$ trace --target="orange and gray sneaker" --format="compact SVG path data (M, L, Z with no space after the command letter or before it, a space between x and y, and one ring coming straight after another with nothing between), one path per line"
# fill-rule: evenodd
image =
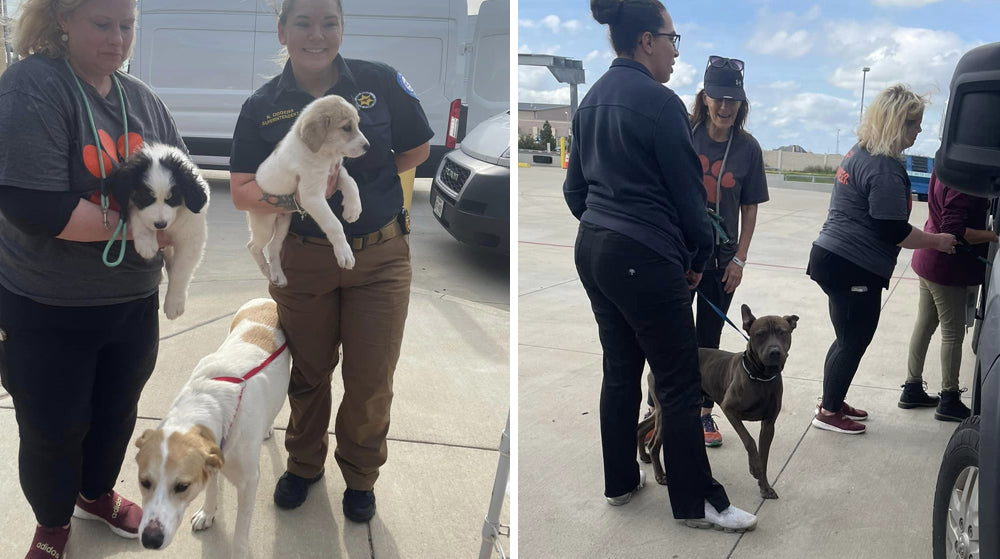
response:
M34 538L25 559L66 559L65 550L70 532L70 527L51 527L36 526Z
M701 420L703 425L704 439L705 446L710 447L717 447L722 445L722 436L718 429L717 425L714 420L713 416L710 414L708 415L702 415Z

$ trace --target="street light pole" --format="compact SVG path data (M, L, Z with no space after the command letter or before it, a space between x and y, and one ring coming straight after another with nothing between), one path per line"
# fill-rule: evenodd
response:
M870 71L870 67L863 67L863 84L861 98L861 109L859 115L859 124L861 120L863 115L864 102L865 82L866 74Z
M836 131L837 135L836 148L835 153L838 154L839 154L839 136L840 128L837 128Z

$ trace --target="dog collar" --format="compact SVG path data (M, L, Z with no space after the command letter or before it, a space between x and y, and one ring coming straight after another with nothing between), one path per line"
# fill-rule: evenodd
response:
M769 382L773 380L778 377L779 373L775 373L774 375L769 378L765 378L754 376L746 365L747 358L745 352L744 355L741 359L741 365L747 375L750 379L762 382Z

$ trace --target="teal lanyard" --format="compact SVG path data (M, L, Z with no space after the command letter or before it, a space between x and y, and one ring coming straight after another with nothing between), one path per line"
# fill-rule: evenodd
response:
M77 86L86 109L90 126L94 136L101 176L101 191L100 195L101 207L105 229L112 230L108 221L109 199L105 183L107 176L103 161L103 147L95 123L89 101L81 84L68 60L64 60ZM103 252L103 263L109 267L116 267L123 261L126 249L127 223L120 217L112 236L108 241ZM130 154L129 147L129 137L126 108L121 86L116 76L112 74L111 79L117 91L121 107L124 132L124 144L126 158ZM112 246L120 234L121 242L117 260L109 262L109 254ZM128 202L119 201L120 204Z

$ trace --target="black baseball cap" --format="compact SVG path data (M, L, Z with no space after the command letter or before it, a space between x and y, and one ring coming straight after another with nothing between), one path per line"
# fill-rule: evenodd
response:
M746 102L746 96L743 86L743 61L712 56L704 74L704 88L707 95L714 99L721 99L728 98Z

